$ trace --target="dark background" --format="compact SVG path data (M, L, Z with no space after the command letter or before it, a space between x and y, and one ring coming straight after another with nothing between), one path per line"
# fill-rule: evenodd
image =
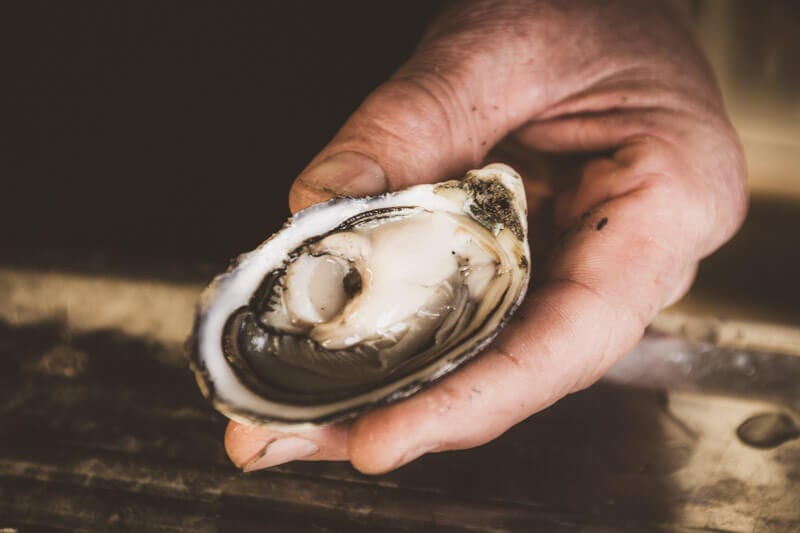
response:
M256 246L288 217L287 193L292 180L368 93L408 57L436 7L437 2L303 2L6 2L0 6L0 250L20 247L96 251L140 257L219 261Z
M300 1L287 2L17 1L0 2L0 262L46 268L73 268L85 272L95 264L108 265L109 260L93 261L98 254L123 265L136 264L128 273L143 273L142 265L169 264L177 276L189 276L189 264L212 264L196 278L204 280L238 253L249 250L273 233L288 216L287 193L293 179L372 89L384 80L408 57L440 2ZM740 308L779 308L797 322L796 298L785 298L800 291L797 203L781 198L754 200L747 222L738 236L703 265L693 292L705 298L731 300ZM798 14L792 3L739 2L728 5L733 27L727 32L731 71L742 87L755 86L768 91L757 101L770 103L763 116L784 116L794 99L781 103L780 94L797 94L795 61L800 50L791 27ZM718 3L689 2L695 16ZM713 20L712 32L726 30L724 17ZM752 316L785 321L761 310ZM760 280L742 285L742 279Z

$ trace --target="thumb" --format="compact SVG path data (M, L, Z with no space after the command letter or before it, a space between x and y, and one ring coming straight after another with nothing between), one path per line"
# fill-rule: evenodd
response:
M321 151L295 181L290 192L290 207L293 212L336 195L357 196L376 194L417 184L437 181L478 165L490 148L516 126L510 117L516 116L495 95L504 95L502 65L493 64L489 75L485 69L492 52L485 49L473 52L462 48L455 54L444 37L444 42L435 42L423 47L388 81L376 89L351 116L329 144Z

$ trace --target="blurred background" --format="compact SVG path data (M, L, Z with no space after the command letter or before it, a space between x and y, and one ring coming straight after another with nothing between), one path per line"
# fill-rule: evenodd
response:
M800 230L800 31L800 4L789 0L755 1L696 0L683 3L694 21L700 41L707 53L717 76L730 116L740 135L746 154L752 198L748 219L739 234L717 254L705 261L693 292L684 303L700 311L794 325L800 325Z
M34 261L44 248L80 258L87 252L144 258L204 261L219 265L269 236L288 215L286 196L291 181L373 87L383 81L410 53L438 3L309 2L241 3L221 9L216 3L63 3L37 2L4 3L0 26L3 83L0 128L0 174L3 180L0 245L6 261ZM785 295L800 295L798 239L793 228L800 227L800 20L800 7L793 1L683 0L718 76L732 118L745 144L754 199L750 219L734 244L702 269L693 304L717 313L717 300L743 316L787 323L800 323L800 307ZM742 283L744 277L759 283Z
M409 56L439 2L31 2L0 2L0 530L143 529L174 531L317 531L407 531L632 530L797 531L800 527L800 236L800 3L789 0L681 0L711 61L747 155L753 203L740 234L703 263L690 295L657 318L644 341L598 386L568 398L478 450L429 456L390 475L368 479L344 464L293 464L245 477L230 467L221 443L226 420L201 399L182 354L199 291L234 256L257 245L286 219L288 185L362 99ZM742 439L743 427L756 427L766 439Z
M3 72L0 171L4 184L1 243L118 252L139 256L224 260L253 247L276 229L288 214L288 185L367 94L409 56L437 3L313 2L246 2L224 7L218 3L148 2L105 3L19 2L4 6L0 24Z

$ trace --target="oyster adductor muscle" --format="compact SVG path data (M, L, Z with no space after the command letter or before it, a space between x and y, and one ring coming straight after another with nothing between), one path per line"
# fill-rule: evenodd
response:
M475 355L493 339L524 297L530 273L525 196L521 179L508 165L494 164L468 173L463 179L418 186L379 196L360 198L339 198L302 210L259 248L242 256L203 292L189 349L199 386L219 410L237 420L275 425L320 424L334 422L410 395Z

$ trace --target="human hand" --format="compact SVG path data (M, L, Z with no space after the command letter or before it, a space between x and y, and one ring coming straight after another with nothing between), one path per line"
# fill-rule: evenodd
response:
M730 237L741 223L747 204L741 148L727 119L711 73L680 17L668 5L657 2L493 1L455 2L434 21L413 57L369 97L297 179L289 195L292 212L337 195L374 194L456 176L483 163L493 146L525 176L530 202L534 285L527 299L499 338L479 357L426 390L396 404L369 412L353 422L289 434L230 422L225 443L232 461L248 471L295 460L350 460L361 472L376 473L392 470L428 452L471 448L492 440L517 423L568 394L589 386L636 343L657 312L680 297L692 282L697 262ZM549 177L540 163L532 175L525 170L543 155L557 161L580 161L576 180L567 172Z

